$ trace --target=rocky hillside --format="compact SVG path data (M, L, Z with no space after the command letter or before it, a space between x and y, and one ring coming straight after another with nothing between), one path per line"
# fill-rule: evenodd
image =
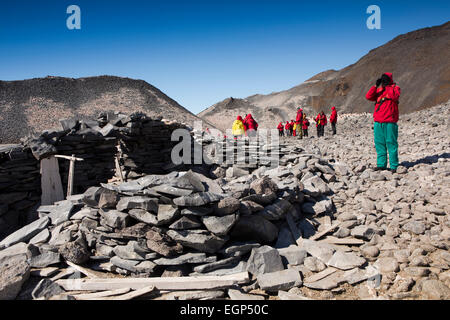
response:
M229 128L236 115L251 112L264 127L275 127L281 119L285 121L292 118L295 114L295 108L301 104L308 113L319 111L323 109L326 113L330 113L330 106L335 105L342 112L372 112L373 104L365 100L365 94L382 72L393 72L395 81L402 89L402 95L399 108L403 114L433 106L447 101L450 97L450 21L444 25L417 30L397 37L386 44L371 51L357 62L339 71L331 70L320 73L307 81L291 89L266 95L254 95L242 100L235 99L230 109L230 98L207 109L198 115L204 119L212 122L222 129Z
M125 113L132 113L138 111L144 112L151 117L162 117L169 120L176 120L190 125L199 120L196 116L181 106L158 89L144 81L110 76L102 76L86 78L74 79L70 78L52 77L42 78L20 81L0 81L0 144L15 143L22 137L31 133L39 132L45 129L61 127L58 120L63 118L96 119L100 112L113 110Z

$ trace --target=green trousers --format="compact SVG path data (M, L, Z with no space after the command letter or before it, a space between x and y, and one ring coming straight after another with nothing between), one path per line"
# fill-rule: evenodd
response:
M388 163L387 153L389 153L389 157L390 169L397 169L398 165L399 165L398 160L398 125L395 123L382 123L374 122L374 136L375 146L377 154L377 167L383 168L387 168L387 161Z

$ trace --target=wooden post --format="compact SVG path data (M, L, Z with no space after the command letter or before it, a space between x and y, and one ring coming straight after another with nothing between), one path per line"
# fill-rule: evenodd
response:
M41 198L41 205L52 205L58 201L64 200L64 194L60 176L59 171L58 161L55 157L51 156L51 157L40 160L41 186L42 193Z
M122 150L120 145L120 141L119 141L116 147L117 149L117 153L115 157L116 174L117 173L118 173L120 181L120 182L124 182L124 179L122 170L120 166L120 160L122 156Z
M76 158L74 154L73 153L71 157L67 156L59 155L55 155L56 158L60 158L65 159L70 161L68 177L67 197L71 196L73 191L73 184L74 176L75 162L78 161L84 161L84 159L80 158Z

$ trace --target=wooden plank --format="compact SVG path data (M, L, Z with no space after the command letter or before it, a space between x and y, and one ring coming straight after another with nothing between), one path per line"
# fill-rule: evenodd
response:
M68 160L83 161L84 161L84 159L75 157L75 155L70 156L58 155L53 156L56 158L60 158Z
M112 290L124 288L130 288L135 290L153 286L160 290L208 290L226 288L239 284L249 283L249 276L248 272L243 272L235 274L223 276L203 276L193 277L143 278L125 278L81 279L59 280L56 282L67 291L75 290L86 291L99 291Z
M121 301L127 300L131 300L138 297L142 296L151 292L155 290L155 287L153 286L147 286L149 287L144 287L144 288L133 291L126 294L120 295L118 296L106 297L100 300L123 300Z
M330 267L326 269L309 277L305 278L304 283L313 283L318 281L336 272L338 269L331 267Z
M75 159L71 159L70 161L68 179L67 196L68 197L72 195L73 189L74 172L75 164ZM74 155L71 156L74 157Z
M99 300L102 298L125 294L131 291L131 288L123 288L121 289L104 291L92 293L88 293L75 295L71 295L77 300Z
M120 182L124 182L124 180L122 170L120 166L119 159L116 155L115 160L116 172L118 173Z
M328 236L324 239L319 241L327 242L326 243L342 245L362 245L366 243L364 240L353 238L338 238L330 236Z
M341 223L340 222L327 228L321 232L317 233L308 239L312 240L316 240L333 231L339 227Z
M290 212L288 212L286 216L287 222L292 235L298 246L301 246L302 240L302 234L300 230L297 227Z
M83 267L75 264L69 261L66 261L66 264L90 278L104 278L105 276L105 274L103 273L94 271Z
M53 156L48 158L42 159L40 162L41 186L42 191L41 198L41 205L52 205L56 202L64 200L64 193L60 175L59 170L58 160Z
M59 271L59 268L55 267L45 267L47 268L33 269L30 271L30 275L36 277L49 277L53 275Z
M51 278L52 281L56 281L61 279L67 276L69 276L73 274L76 270L72 268L68 268L61 271L61 272Z

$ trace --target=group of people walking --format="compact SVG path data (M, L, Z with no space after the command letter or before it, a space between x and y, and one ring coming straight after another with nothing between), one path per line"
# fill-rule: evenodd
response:
M366 95L366 99L375 102L375 107L373 116L374 120L374 139L377 156L377 165L376 170L388 170L395 172L399 164L398 157L398 126L399 112L398 107L401 90L394 82L392 73L384 73L369 90ZM302 109L298 107L296 120L287 121L285 125L281 122L276 126L279 132L279 136L298 136L301 138L308 136L308 128L310 123ZM247 114L244 119L239 115L233 124L232 131L235 138L242 136L255 136L259 124L253 118L251 114ZM325 114L322 110L314 120L316 124L317 134L318 137L324 136L325 127L328 121ZM332 106L329 120L333 135L336 135L336 126L338 117L336 107ZM387 168L389 154L390 169Z
M235 139L239 137L246 136L247 136L251 137L256 135L256 132L258 128L258 124L254 119L251 114L247 114L244 119L239 115L235 121L233 122L232 129L232 133Z
M301 139L308 136L308 128L310 123L306 115L301 108L298 108L297 113L296 120L287 121L284 126L281 121L277 127L279 132L279 136L299 136ZM320 112L314 120L316 122L317 136L320 137L324 135L324 129L327 124L327 117L323 111ZM335 107L333 106L330 118L330 122L332 126L332 131L334 136L336 134L337 112Z

